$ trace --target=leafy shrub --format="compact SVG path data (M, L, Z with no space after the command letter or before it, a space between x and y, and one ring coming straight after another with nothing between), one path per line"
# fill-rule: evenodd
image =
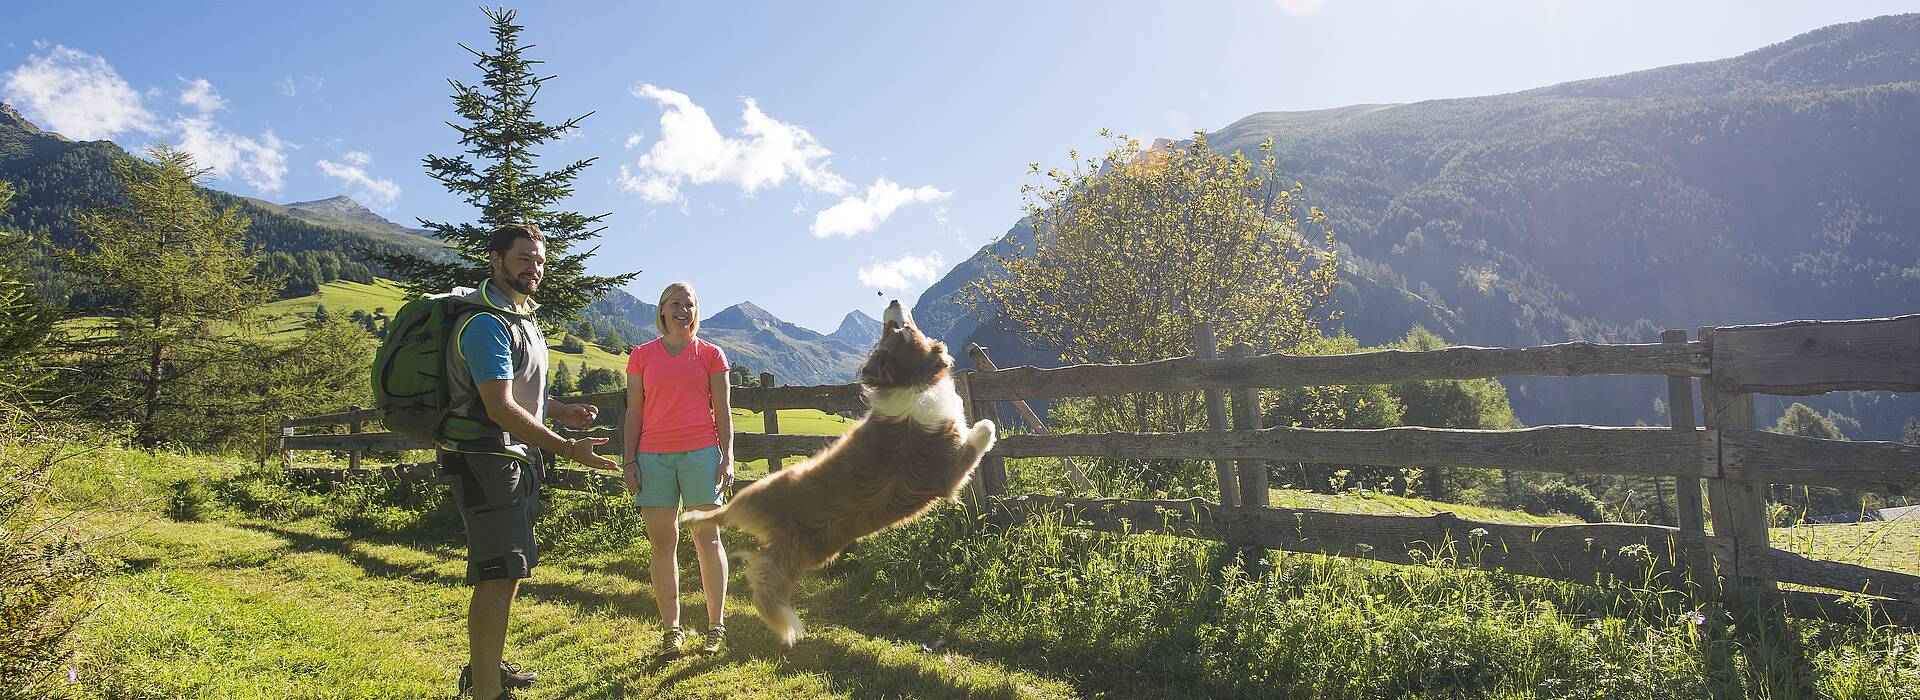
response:
M207 506L212 496L203 479L196 477L177 481L169 485L166 512L169 517L179 522L197 522L205 519Z
M1606 520L1603 506L1598 499L1585 489L1565 482L1551 481L1545 483L1524 485L1518 495L1519 506L1529 514L1544 515L1557 512L1579 518L1587 522L1602 522Z

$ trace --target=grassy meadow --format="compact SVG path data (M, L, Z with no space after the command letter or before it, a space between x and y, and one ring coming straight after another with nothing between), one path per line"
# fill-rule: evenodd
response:
M1404 567L1308 555L1278 555L1269 569L1247 572L1218 545L1161 536L1118 537L1041 523L985 530L964 507L950 506L860 544L805 585L798 601L811 635L785 653L751 614L744 582L732 577L730 649L719 656L653 661L660 633L646 570L648 548L635 511L622 499L554 491L540 530L544 562L516 605L507 656L543 674L528 698L1064 698L1068 697L1503 698L1616 698L1772 697L1706 670L1708 654L1741 658L1737 644L1692 621L1688 604L1645 591L1601 589L1436 566ZM79 635L73 691L87 698L449 698L464 649L461 531L442 490L401 485L300 486L240 459L117 449L94 449L61 463L49 502L79 511L114 570ZM1920 637L1885 628L1797 621L1826 698L1920 698ZM1859 554L1855 561L1920 573L1913 550L1920 523L1895 522L1782 529L1782 545ZM1373 512L1460 512L1461 506L1365 493L1318 495L1276 489L1274 502ZM699 611L694 559L682 543L682 605ZM1524 514L1496 512L1473 517L1531 522ZM1016 468L1040 472L1058 465L1024 459ZM747 537L727 534L734 550L752 546Z

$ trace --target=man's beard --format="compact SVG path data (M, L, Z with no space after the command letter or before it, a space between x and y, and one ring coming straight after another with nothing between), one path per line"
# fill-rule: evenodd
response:
M540 285L540 279L531 277L522 276L507 279L507 284L517 292L526 295L530 296L536 292Z

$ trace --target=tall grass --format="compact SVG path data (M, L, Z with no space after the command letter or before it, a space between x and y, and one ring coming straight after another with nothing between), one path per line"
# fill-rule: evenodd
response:
M50 430L9 407L0 406L0 479L0 680L0 698L66 698L73 670L71 634L88 612L105 571L90 541L76 531L81 515L49 501L50 475L58 463L72 456L66 442L46 433Z
M967 653L1003 657L1031 669L1079 678L1083 691L1145 697L1163 692L1218 697L1339 698L1413 697L1694 698L1711 695L1767 697L1768 689L1739 687L1744 672L1714 674L1709 657L1741 659L1738 641L1716 636L1712 609L1697 610L1650 585L1621 592L1449 567L1443 555L1430 567L1403 567L1312 555L1282 555L1256 573L1244 569L1225 546L1153 535L1117 536L1069 528L1047 518L1008 528L984 528L960 508L951 508L881 535L856 550L838 570L848 595L877 622L928 626ZM1796 622L1827 698L1920 698L1920 637L1872 627Z

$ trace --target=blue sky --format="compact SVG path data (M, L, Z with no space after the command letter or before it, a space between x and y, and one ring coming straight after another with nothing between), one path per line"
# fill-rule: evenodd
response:
M790 321L828 332L854 307L878 316L880 293L908 300L1018 219L1028 163L1065 164L1067 149L1098 150L1102 127L1149 139L1220 127L1251 113L1495 94L1577 79L1731 56L1826 25L1920 9L1920 2L1424 2L1333 0L1248 0L1239 2L719 3L528 3L517 5L531 51L556 78L541 92L540 113L551 120L593 111L578 134L546 150L548 164L599 157L577 182L575 210L611 213L595 272L644 271L628 290L650 302L667 282L686 278L700 291L705 314L747 299ZM470 211L423 174L422 156L457 152L446 80L478 77L460 44L490 46L485 18L469 3L107 3L71 1L15 3L0 31L0 97L46 128L135 148L162 141L182 144L218 171L213 187L283 203L349 194L395 221L469 219Z

